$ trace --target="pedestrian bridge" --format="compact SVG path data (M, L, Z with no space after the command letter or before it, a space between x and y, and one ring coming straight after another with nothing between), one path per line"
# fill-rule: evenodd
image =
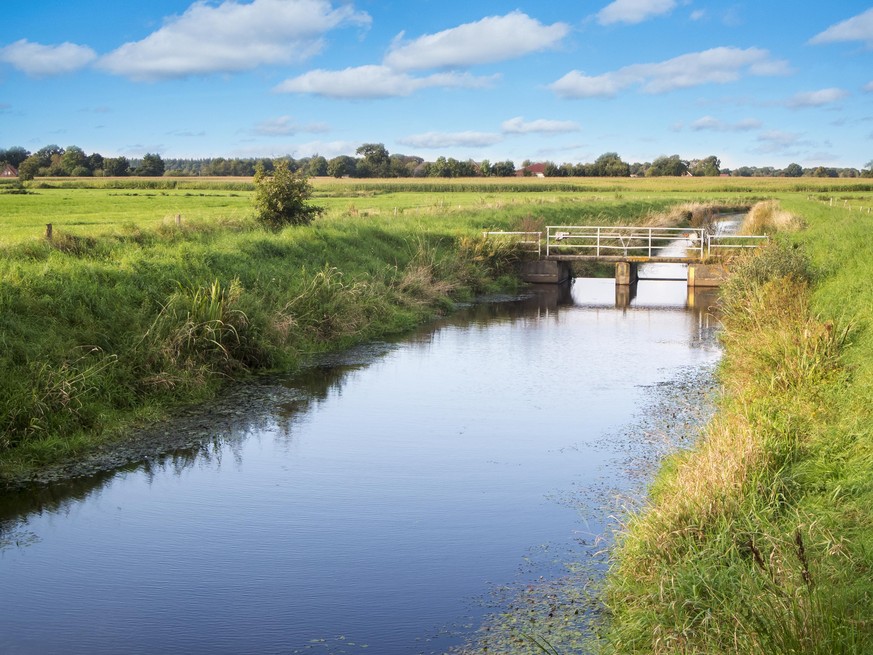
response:
M527 281L555 283L570 277L570 264L574 261L590 261L616 264L616 284L632 284L637 281L637 265L648 263L676 263L689 264L689 285L715 286L724 276L724 260L744 250L760 246L769 239L764 235L738 235L702 228L653 227L645 226L548 226L545 232L486 232L485 237L511 239L537 254L537 260L526 265L524 276ZM703 284L706 279L714 284Z

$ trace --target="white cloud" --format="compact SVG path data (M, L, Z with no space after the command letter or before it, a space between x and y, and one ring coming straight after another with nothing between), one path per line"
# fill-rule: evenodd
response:
M852 41L864 41L868 47L873 47L873 7L858 15L834 25L810 39L809 44L822 44Z
M677 5L676 0L616 0L597 13L597 20L602 26L617 23L637 24L653 17L665 14L673 10Z
M800 134L780 131L769 131L758 136L757 140L760 145L754 151L765 154L780 153L785 153L801 146L809 145L809 141L803 141Z
M323 156L328 159L341 155L346 155L353 154L359 144L343 141L332 141L328 142L320 141L314 141L296 145L290 152L297 158L319 155Z
M392 45L384 60L386 66L399 70L414 70L467 67L515 58L534 52L555 47L569 32L569 26L563 22L545 25L521 12L516 11L504 16L494 16L432 34L422 36L410 42L402 42L402 32Z
M260 122L254 128L254 133L264 136L270 136L291 135L303 132L314 133L327 132L330 128L325 124L320 123L305 125L301 125L295 122L291 116L281 116L280 117Z
M797 94L787 101L787 106L791 108L800 108L819 107L837 102L848 96L848 92L842 89L836 88L827 88L815 91L802 93Z
M862 89L866 92L873 92L873 81L871 81L866 84Z
M431 132L405 137L397 140L400 144L423 149L437 149L453 147L480 147L494 145L504 140L501 134L470 131L452 133L445 133Z
M67 42L59 45L43 45L22 39L0 49L0 62L5 62L30 76L39 77L70 73L85 67L96 59L97 55L91 48Z
M705 10L693 10L690 15L690 19L695 22L705 19L707 14Z
M746 119L733 123L728 123L711 116L704 116L690 124L690 128L694 131L740 132L745 131L751 131L762 127L761 121L754 119Z
M447 73L435 74L423 77L414 77L404 73L395 71L385 66L367 65L338 71L314 70L280 83L274 90L278 92L309 94L334 98L356 99L407 96L422 89L435 87L452 88L480 88L488 86L493 82L494 77L478 77L467 74Z
M230 150L225 156L244 158L279 157L290 155L296 158L313 156L319 154L329 159L339 155L352 155L360 144L359 142L339 141L314 141L300 144L288 142L273 142L266 144L261 143L236 147Z
M712 83L723 84L739 80L745 74L764 76L784 74L790 69L785 61L771 59L769 51L758 48L742 49L731 47L720 47L700 52L691 53L658 63L636 64L597 76L588 76L579 71L572 71L549 86L557 95L565 98L612 97L620 91L638 85L644 93L655 94Z
M331 30L346 25L369 26L370 16L345 4L335 9L329 0L257 0L244 4L235 0L226 0L217 5L197 0L182 15L169 18L161 28L140 41L127 43L100 59L97 64L106 71L139 80L152 80L248 70L267 64L281 64L305 59L322 49L322 35Z
M522 116L503 121L501 128L504 133L518 134L539 133L566 133L580 131L581 127L577 122L541 119L525 122Z

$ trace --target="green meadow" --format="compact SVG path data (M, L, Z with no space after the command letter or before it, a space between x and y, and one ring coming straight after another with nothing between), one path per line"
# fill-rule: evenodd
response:
M773 200L759 227L773 234L773 245L733 266L733 275L722 291L723 357L717 415L691 447L664 462L643 508L625 517L598 600L602 611L593 650L608 653L873 653L873 359L873 187L869 180L722 178L539 180L316 180L314 201L328 210L310 226L265 233L253 222L249 187L237 180L179 180L42 180L20 192L13 183L0 188L0 462L0 475L7 485L26 479L34 470L81 457L171 409L215 394L225 382L269 370L294 370L314 354L405 331L482 292L518 288L514 266L523 255L509 245L481 238L483 229L539 229L548 224L632 224L668 215L683 221L699 205L731 209ZM543 621L534 640L511 640L521 652L580 652L566 630ZM47 223L54 225L51 241L43 236Z

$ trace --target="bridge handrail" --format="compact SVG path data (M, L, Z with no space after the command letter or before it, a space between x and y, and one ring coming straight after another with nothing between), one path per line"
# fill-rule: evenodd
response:
M756 248L769 242L769 235L729 235L707 234L707 251L711 252L715 250L728 250ZM732 241L739 240L741 243L718 243L722 240L727 241ZM746 241L749 243L742 243Z
M705 228L689 228L646 226L565 226L548 226L546 234L546 257L551 256L553 248L570 249L585 249L594 251L591 256L598 257L604 252L619 250L627 256L629 251L645 251L647 257L656 257L656 251L681 238L689 239L689 250L702 257L706 233ZM586 243L566 243L567 240L586 240Z
M680 227L593 225L580 226L558 225L546 227L545 238L542 231L484 231L482 237L515 237L519 243L530 247L531 252L536 252L538 258L542 258L543 242L545 240L545 256L560 256L592 258L604 257L614 262L617 256L634 257L647 257L653 260L664 259L677 260L658 252L671 243L682 240L687 240L686 254L680 257L684 260L701 259L719 252L755 248L769 241L769 235L757 235L714 234L705 228L684 228ZM580 251L590 253L575 255Z

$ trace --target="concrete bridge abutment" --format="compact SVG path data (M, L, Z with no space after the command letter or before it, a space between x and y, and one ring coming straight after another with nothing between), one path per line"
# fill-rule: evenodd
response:
M572 267L571 263L566 261L546 260L538 260L534 261L524 262L522 266L522 278L526 283L545 284L560 284L569 280L572 276Z

